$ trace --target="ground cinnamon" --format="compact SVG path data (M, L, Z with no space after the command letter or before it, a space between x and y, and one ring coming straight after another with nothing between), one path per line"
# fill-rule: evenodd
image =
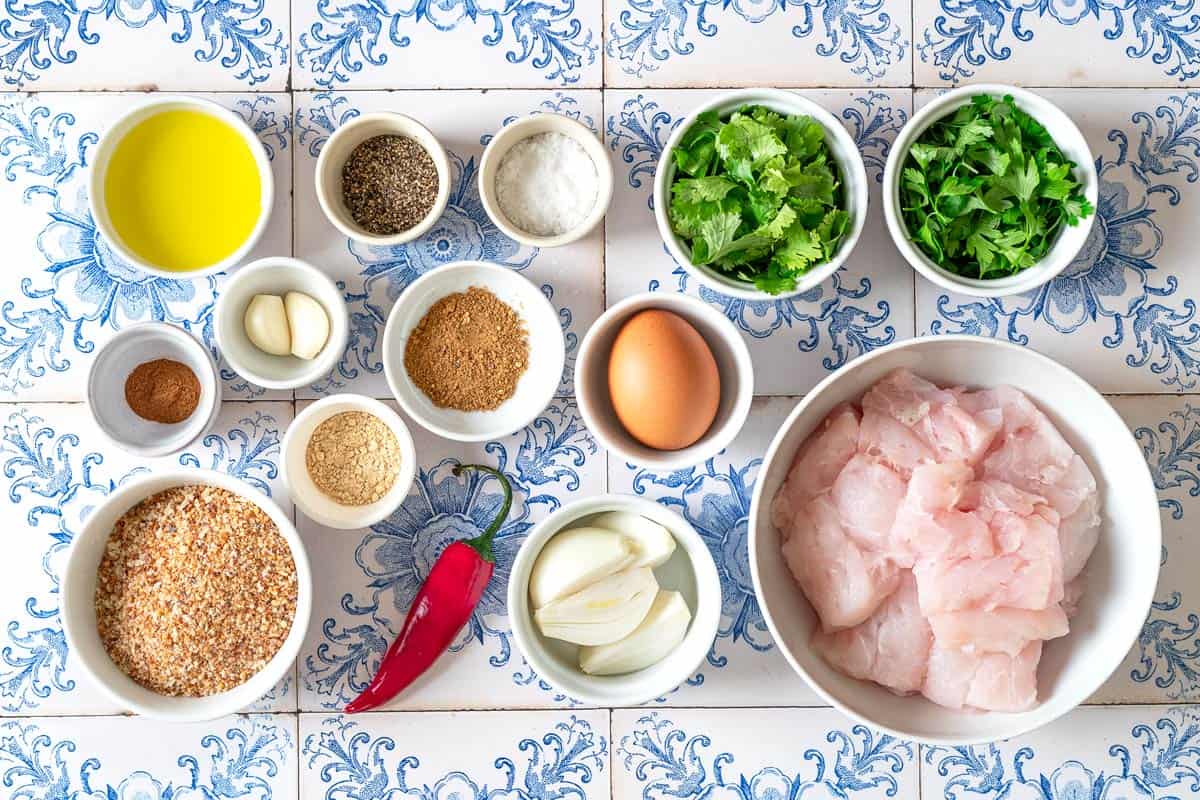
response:
M433 304L409 336L405 349L404 366L413 383L430 398L435 405L463 411L494 410L512 396L521 377L528 367L529 351L525 325L520 315L486 288L472 286L467 291L446 295Z
M126 402L138 416L150 421L172 424L184 421L196 410L200 396L200 384L195 374L186 364L170 359L156 359L138 365L127 377L124 389Z

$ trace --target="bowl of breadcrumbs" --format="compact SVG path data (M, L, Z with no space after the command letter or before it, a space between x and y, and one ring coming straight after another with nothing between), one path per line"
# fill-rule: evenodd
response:
M240 711L270 692L289 672L301 646L311 614L312 580L306 551L292 523L274 501L238 479L215 471L186 469L149 475L120 486L90 515L74 541L62 579L62 616L68 647L88 675L121 707L152 718L176 721L208 720Z

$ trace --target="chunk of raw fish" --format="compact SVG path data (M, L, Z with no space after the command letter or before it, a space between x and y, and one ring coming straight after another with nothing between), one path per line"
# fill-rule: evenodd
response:
M890 537L897 511L906 492L905 483L899 475L888 467L865 455L856 454L849 461L833 483L830 495L846 531L862 547L885 551L891 546Z
M1030 641L1057 638L1068 634L1068 619L1060 603L1046 609L1033 611L1013 608L997 608L989 611L971 610L944 613L931 615L928 620L938 647L946 649L956 649L968 652L999 652L1014 656Z
M788 476L772 502L772 522L781 533L790 528L791 518L814 496L829 489L839 474L857 450L860 414L852 405L844 404L834 409L800 447L789 469Z
M922 693L933 702L949 707L1012 712L1028 710L1037 703L1037 684L1036 673L1042 650L1042 641L1028 643L1015 657L1000 653L967 653L960 650L944 649L936 645L931 649Z

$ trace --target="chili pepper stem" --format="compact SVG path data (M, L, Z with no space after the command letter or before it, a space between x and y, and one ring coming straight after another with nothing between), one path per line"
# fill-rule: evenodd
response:
M500 471L488 466L476 464L460 465L454 466L453 473L457 478L466 470L472 470L490 474L500 482L504 497L501 509L486 530L478 536L462 542L477 551L484 560L491 563L495 561L492 546L495 537L509 514L512 501L512 490L510 482Z

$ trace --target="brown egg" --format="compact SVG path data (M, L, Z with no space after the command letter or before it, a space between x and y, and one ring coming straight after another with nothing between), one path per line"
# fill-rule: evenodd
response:
M706 433L715 418L720 398L720 379L716 363L708 344L695 328L683 318L668 311L649 309L635 314L620 329L613 344L609 360L608 379L611 402L620 421L628 433L644 445L661 450L676 450L692 445Z

